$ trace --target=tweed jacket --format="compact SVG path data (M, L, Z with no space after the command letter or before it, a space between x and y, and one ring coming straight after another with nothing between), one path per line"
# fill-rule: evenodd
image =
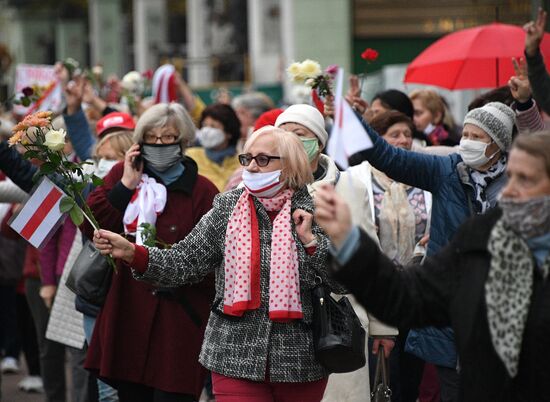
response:
M226 376L259 381L269 380L275 382L304 382L317 380L329 375L314 358L311 326L312 316L311 290L314 286L315 277L319 276L334 292L343 293L344 289L330 279L327 272L327 262L329 239L314 222L312 230L318 242L314 255L308 255L293 229L293 235L297 245L299 258L300 294L302 299L303 319L284 323L271 321L268 316L270 259L272 227L270 218L259 200L254 200L257 213L260 236L261 274L261 304L258 309L244 313L241 318L223 314L224 278L224 246L227 223L243 190L243 188L217 195L212 208L186 237L169 250L148 249L149 259L147 270L142 274L134 272L135 278L167 286L176 286L198 282L211 271L215 272L215 297L205 334L199 361L208 369ZM291 200L291 210L300 209L313 212L312 199L305 188L295 192Z

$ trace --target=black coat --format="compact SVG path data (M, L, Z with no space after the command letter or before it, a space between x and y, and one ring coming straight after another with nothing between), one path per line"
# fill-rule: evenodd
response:
M490 267L490 256L487 247L490 232L501 214L500 209L494 209L486 214L472 218L464 223L452 241L437 254L426 259L423 265L411 265L402 270L397 269L390 260L381 253L376 244L362 231L360 246L346 265L339 267L334 264L336 278L354 294L367 310L385 322L398 327L451 326L455 331L460 367L460 401L494 402L525 401L550 401L550 286L535 270L534 289L523 339L518 376L512 380L492 346L487 317L484 286Z

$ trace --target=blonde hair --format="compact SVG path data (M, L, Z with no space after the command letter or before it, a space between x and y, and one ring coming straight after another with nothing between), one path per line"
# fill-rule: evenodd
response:
M437 125L442 123L445 117L445 112L446 110L445 105L440 95L436 92L432 90L426 89L418 89L411 92L409 96L412 101L419 99L423 104L431 113L435 119L439 113L439 120L432 123Z
M105 143L110 142L111 147L120 159L120 160L124 159L126 153L133 143L132 132L128 130L122 130L118 131L115 131L101 137L96 144L94 151L94 156L96 156L98 151Z
M281 159L282 171L282 175L288 187L295 190L300 189L313 182L313 176L310 163L301 140L295 134L273 126L265 126L252 133L244 145L243 152L248 152L248 150L256 141L261 136L269 135L273 137L273 141Z
M195 137L195 132L196 128L190 116L183 106L177 103L171 103L167 104L156 104L147 109L140 117L137 122L134 132L133 138L136 143L142 143L146 132L154 128L172 125L177 129L179 135L178 139L183 150L190 144L194 143Z

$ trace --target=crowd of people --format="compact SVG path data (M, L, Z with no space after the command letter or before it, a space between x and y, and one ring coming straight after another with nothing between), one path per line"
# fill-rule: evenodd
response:
M2 117L0 151L0 375L18 372L26 365L27 375L19 385L22 391L42 392L47 402L72 402L301 401L370 401L380 356L388 361L392 402L499 401L544 401L549 399L550 369L547 349L550 252L550 130L550 78L539 50L547 17L541 9L535 21L526 25L525 60L506 86L481 95L472 102L460 125L453 121L445 99L433 89L416 90L408 94L392 88L379 93L369 102L361 98L357 77L351 76L347 97L373 146L349 156L350 168L342 170L326 152L334 111L333 99L326 96L322 111L309 104L276 105L264 94L255 91L231 98L224 96L206 107L172 65L163 65L155 72L151 97L125 103L120 96L96 92L86 77L59 63L56 71L64 93L64 108L51 124L68 132L63 152L70 161L89 161L88 168L103 181L84 188L83 195L101 230L85 220L79 227L67 219L40 250L29 245L7 224L31 194L40 162L23 156L24 149L7 143L17 116ZM353 372L333 374L316 357L312 325L315 319L312 290L321 283L337 298L346 294L367 331L367 364ZM70 291L64 284L86 240L117 263L104 302L98 304ZM65 377L66 356L70 356L71 390ZM154 227L153 243L144 228Z

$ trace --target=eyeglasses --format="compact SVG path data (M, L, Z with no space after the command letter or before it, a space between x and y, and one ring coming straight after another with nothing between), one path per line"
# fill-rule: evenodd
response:
M162 144L169 144L173 143L177 140L178 136L174 135L155 136L154 134L145 134L144 137L145 142L151 144L155 144L160 140Z
M247 153L248 154L241 154L238 156L240 164L243 166L249 166L253 159L254 160L255 160L257 165L260 167L264 167L268 165L272 159L281 159L281 157L277 156L273 156L261 154L253 157L251 154Z

